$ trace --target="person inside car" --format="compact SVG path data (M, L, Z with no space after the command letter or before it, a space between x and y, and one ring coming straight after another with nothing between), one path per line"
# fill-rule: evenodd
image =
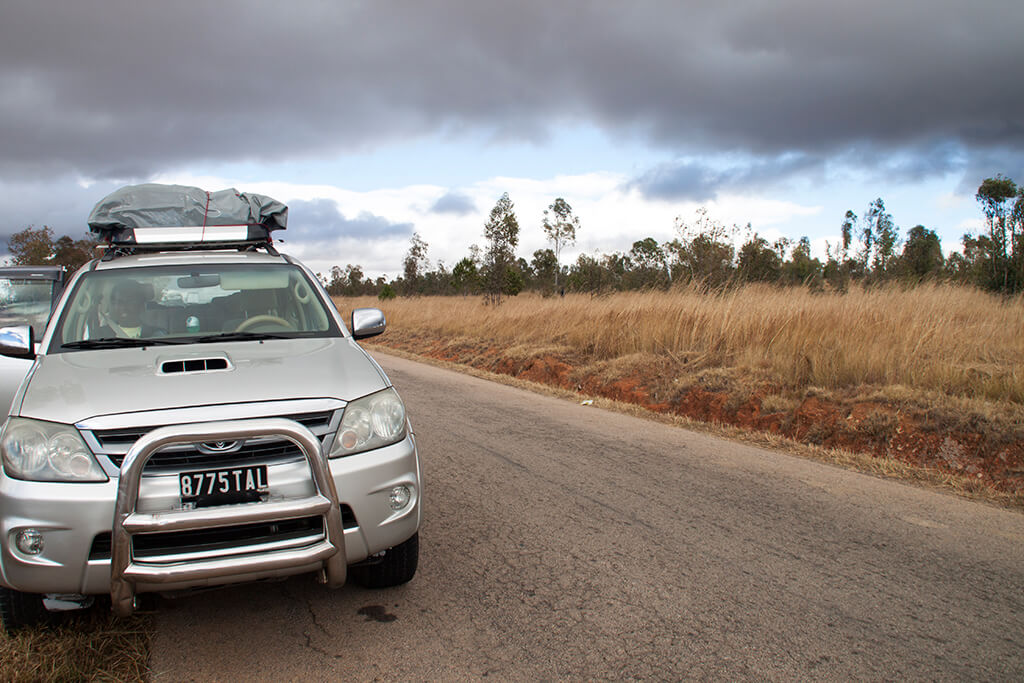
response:
M109 312L105 314L100 312L100 325L96 338L120 337L125 338L146 338L165 335L167 331L143 322L142 315L145 308L146 294L142 285L133 279L117 283L111 290Z

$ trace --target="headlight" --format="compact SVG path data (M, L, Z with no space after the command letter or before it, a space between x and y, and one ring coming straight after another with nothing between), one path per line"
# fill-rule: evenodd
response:
M351 402L345 408L342 421L328 457L339 457L377 448L398 442L406 436L406 419L404 406L396 391L392 387L382 391Z
M107 481L107 477L75 428L65 425L22 418L10 418L3 430L0 442L4 470L8 476L19 479L35 481L87 482Z

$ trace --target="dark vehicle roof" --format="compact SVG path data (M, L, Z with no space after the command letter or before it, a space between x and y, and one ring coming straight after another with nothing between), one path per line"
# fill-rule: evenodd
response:
M7 266L5 267L0 267L0 278L34 279L60 281L64 279L65 269L60 266Z

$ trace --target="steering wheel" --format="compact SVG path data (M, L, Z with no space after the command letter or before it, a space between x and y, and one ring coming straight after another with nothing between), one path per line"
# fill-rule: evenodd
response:
M245 320L236 327L235 332L242 332L262 323L266 323L276 325L284 328L288 330L295 330L294 326L286 320L277 316L267 315L257 315Z

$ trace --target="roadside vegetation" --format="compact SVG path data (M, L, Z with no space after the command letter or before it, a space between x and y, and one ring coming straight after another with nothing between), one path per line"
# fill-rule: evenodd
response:
M10 637L0 632L0 676L6 681L148 681L148 667L150 635L148 621L144 616L125 620L117 619L110 613L108 604L107 609L98 606L79 614L70 613L61 618L56 627L28 629Z
M650 410L791 438L804 443L862 453L944 473L962 489L991 488L1024 502L1024 298L1000 296L967 286L932 283L907 288L898 286L852 287L843 293L757 284L711 289L686 284L669 290L552 297L521 295L494 307L475 297L335 298L342 312L358 306L381 306L388 319L388 332L376 344L561 387L586 396L603 396L644 406Z
M530 258L515 255L521 225L507 192L499 199L483 227L485 248L470 244L467 255L450 268L441 261L431 268L428 245L419 234L413 234L399 278L366 278L360 265L335 266L320 278L333 296L376 295L383 299L398 296L445 295L482 295L492 304L527 291L549 296L570 293L602 294L621 291L668 290L687 284L713 290L756 283L807 288L815 292L844 292L852 287L897 284L904 286L938 282L961 284L1008 295L1024 292L1024 187L1000 175L984 180L975 194L985 223L982 231L962 235L960 250L946 253L935 231L919 224L902 232L881 197L871 201L860 215L850 209L836 219L837 238L827 244L824 260L812 254L811 240L782 238L769 242L749 224L728 226L716 220L704 206L690 216L677 216L674 226L676 237L661 243L651 237L636 240L625 250L604 254L580 254L573 263L561 263L562 248L573 245L584 226L565 199L557 197L544 213L538 226L552 247L535 251Z
M751 285L710 292L689 286L665 292L656 291L619 293L603 296L569 295L563 298L520 296L494 308L474 298L438 297L357 302L382 307L389 319L389 330L411 331L436 340L471 339L490 342L504 347L555 351L589 362L605 362L639 356L658 356L687 368L688 373L728 369L765 380L781 390L802 393L812 387L829 390L900 386L915 391L1010 404L1024 404L1024 299L996 297L973 288L933 284L907 289L895 288L855 289L843 294L815 294L805 289ZM338 300L346 308L358 303L353 300Z

